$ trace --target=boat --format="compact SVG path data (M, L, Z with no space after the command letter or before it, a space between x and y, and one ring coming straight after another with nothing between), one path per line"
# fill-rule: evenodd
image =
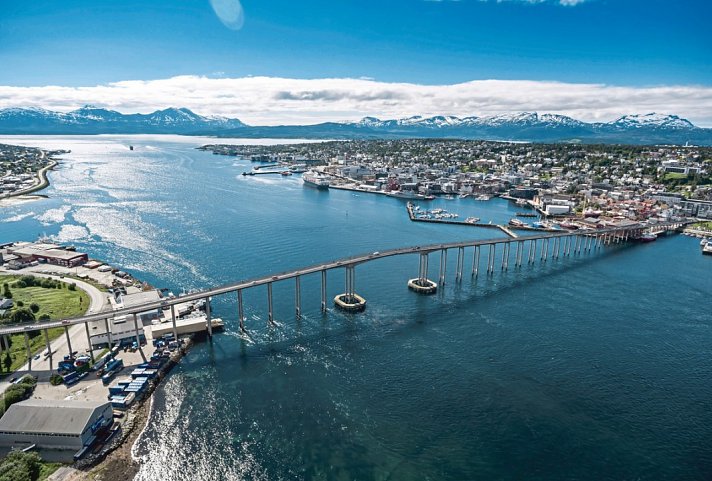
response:
M705 255L712 255L712 242L708 242L704 247L702 250L702 254Z
M564 221L559 224L562 228L570 230L577 230L579 227L575 224L569 221Z
M309 170L302 175L302 179L305 185L307 185L321 189L328 189L330 184L330 177L318 171L313 170Z
M527 200L525 199L517 199L515 203L517 204L515 205L523 206L527 205Z
M476 217L469 217L465 219L464 223L474 224L478 222L479 222L480 218Z
M705 247L708 243L707 239L705 238L703 238L700 243L701 248L702 247Z
M652 242L656 240L657 240L657 235L650 233L643 233L645 234L641 235L640 240L642 242Z
M134 149L134 146L133 145L129 145L130 152L131 151L135 150Z
M540 221L537 221L532 223L532 227L541 229L546 228L546 224L545 223Z
M458 196L461 199L467 198L468 196L468 194L467 193L463 193Z
M388 196L404 199L423 199L425 197L411 190L399 190L397 191L392 191L387 193Z
M292 172L291 172L287 170L288 171L283 171L279 173L283 176L291 176L292 174Z
M491 196L484 194L483 194L476 197L475 200L482 201L487 201L491 199Z
M514 218L513 218L508 221L509 225L515 227L526 227L527 225L526 223L518 219Z
M533 218L538 216L538 214L531 212L516 212L516 216L518 217L522 217Z

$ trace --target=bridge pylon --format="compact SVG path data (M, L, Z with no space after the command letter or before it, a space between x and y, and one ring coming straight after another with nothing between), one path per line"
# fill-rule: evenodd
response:
M428 253L420 253L420 262L419 266L418 277L408 281L408 288L417 293L422 294L432 294L436 292L438 284L432 281L427 278L428 272ZM460 262L460 256L458 256L458 262Z
M334 299L335 306L342 310L350 312L359 312L364 310L366 306L366 300L362 297L355 293L355 265L347 265L345 269L345 293L337 295Z

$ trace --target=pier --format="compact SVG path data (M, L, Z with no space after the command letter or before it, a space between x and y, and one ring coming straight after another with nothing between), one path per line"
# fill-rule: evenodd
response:
M601 248L607 245L637 241L645 234L665 234L678 231L690 223L685 220L654 224L637 224L599 229L581 229L573 231L540 232L533 235L515 237L475 240L391 249L342 258L290 271L267 275L172 298L140 304L117 311L96 313L70 319L43 321L29 324L0 327L0 340L11 334L43 331L46 339L46 329L61 327L66 330L69 326L99 321L106 326L109 340L111 341L110 320L117 316L131 316L134 325L138 314L155 309L170 310L170 321L153 328L173 332L176 337L186 329L191 332L204 331L211 337L214 330L222 327L222 322L211 317L209 302L211 297L236 293L238 304L237 316L240 330L247 331L243 299L243 291L261 286L267 286L267 322L274 327L273 302L273 283L294 281L295 316L301 317L301 278L308 275L318 275L321 279L321 311L327 311L327 271L343 269L345 274L344 291L332 300L337 309L355 313L366 309L367 300L356 292L356 266L384 258L405 255L418 255L420 264L417 277L404 280L408 288L418 294L432 294L447 282L447 259L449 250L457 254L454 282L462 282L468 257L467 251L471 251L470 277L474 279L481 275L493 275L495 270L508 271L512 261L514 268L520 268L524 264L544 263L551 259L562 259ZM175 316L176 307L185 302L205 301L206 307L205 315L189 321L185 326ZM430 256L439 256L438 282L428 278ZM140 341L137 330L136 339Z

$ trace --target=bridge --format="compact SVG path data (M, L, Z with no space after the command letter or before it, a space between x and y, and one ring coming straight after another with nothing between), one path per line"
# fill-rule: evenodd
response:
M31 357L28 339L29 332L43 331L48 352L52 353L46 329L63 327L69 341L68 327L75 325L84 324L88 341L91 346L89 322L104 321L110 345L112 344L109 320L115 317L132 316L136 340L140 346L138 314L159 309L170 309L173 333L177 339L175 305L204 300L206 308L206 328L209 336L213 335L209 298L232 293L237 293L239 326L242 331L246 330L245 323L243 291L267 285L267 319L269 324L274 324L272 287L274 283L294 279L295 315L301 317L301 277L316 274L321 276L321 310L326 311L328 305L327 294L327 271L343 269L345 273L345 291L334 298L333 302L336 307L345 311L358 312L366 308L366 300L355 292L355 270L358 265L389 257L408 255L418 255L420 260L417 277L407 280L408 288L419 294L431 294L446 283L447 251L456 250L457 260L454 277L456 282L460 282L464 276L466 248L473 250L470 273L473 278L481 274L492 275L498 267L503 271L508 270L511 262L518 268L525 262L530 264L569 256L598 249L605 245L637 241L643 235L653 233L660 234L678 230L690 223L686 220L652 224L638 224L598 229L583 229L541 233L525 236L465 241L399 248L368 253L317 264L293 270L245 280L235 283L113 311L101 312L74 318L0 327L1 346L9 346L6 337L11 334L24 333L30 363ZM428 278L430 256L439 253L439 266L437 282ZM515 251L513 259L511 254L512 246Z

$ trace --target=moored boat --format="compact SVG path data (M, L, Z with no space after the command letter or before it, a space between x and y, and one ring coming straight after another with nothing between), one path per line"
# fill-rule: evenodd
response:
M526 223L518 219L514 218L513 218L508 221L509 225L515 227L526 227L527 225Z
M703 255L712 255L712 242L707 242L707 244L703 247L702 252Z
M657 240L657 235L650 233L643 233L645 234L641 235L640 240L642 242L652 242L656 240Z
M302 179L305 185L307 185L321 189L328 189L330 184L330 177L318 171L312 170L306 172L302 175Z

